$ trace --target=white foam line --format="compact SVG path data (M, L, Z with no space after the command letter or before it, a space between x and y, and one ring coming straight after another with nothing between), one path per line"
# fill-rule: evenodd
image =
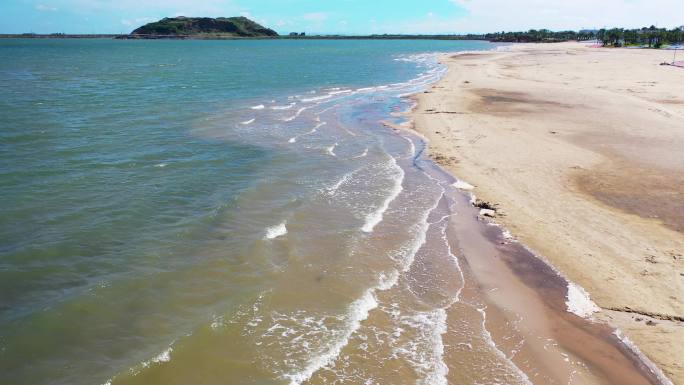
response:
M250 107L253 110L261 110L265 108L266 107L262 104L258 105Z
M309 135L315 133L318 129L319 128L327 124L327 122L320 122L320 123L313 127L311 130L304 134L305 135Z
M389 195L377 210L367 215L366 220L361 229L363 232L370 233L372 232L376 225L382 221L384 213L388 208L391 202L394 201L403 189L403 182L405 174L404 170L397 164L396 159L392 156L390 163L393 168L398 171L399 175L395 180L395 184Z
M149 360L142 362L135 367L129 369L129 372L135 375L139 374L142 370L150 367L151 365L156 364L168 362L171 360L171 354L173 351L173 346L176 341L174 340L166 349ZM103 385L111 385L114 380L117 377L115 376L107 380Z
M287 122L291 121L299 117L303 111L304 111L310 107L302 107L292 116L290 117L281 119L282 121Z
M335 144L326 148L326 153L334 157L336 157L336 155L334 151L335 149L338 145L338 143L335 143Z
M432 313L435 315L434 326L431 332L433 350L434 364L433 370L421 383L425 385L447 385L448 383L447 377L449 370L444 358L444 354L445 348L442 337L447 331L447 317L446 310L439 308Z
M417 382L417 384L430 385L447 385L448 381L447 377L449 370L444 358L444 351L445 347L444 343L443 336L447 331L447 310L455 303L459 301L461 292L464 286L463 275L457 260L452 252L446 236L446 230L448 226L448 221L441 226L442 237L447 247L448 253L454 260L462 278L461 286L457 292L446 305L429 312L418 312L421 314L428 314L423 319L431 320L429 335L432 348L432 359L428 364L431 370L425 377ZM445 215L439 220L428 224L428 228L425 232L429 231L429 226L434 225L439 225L452 216L452 214ZM442 194L437 202L444 198L444 194ZM431 212L438 205L435 205ZM422 325L420 329L425 329Z
M349 179L359 170L355 170L348 173L347 173L338 181L332 186L330 188L326 189L328 195L334 195L339 188L343 185L349 181Z
M252 119L245 121L241 122L242 125L247 125L252 124L255 120L255 118L252 118Z
M271 109L274 110L287 110L292 108L297 104L293 102L288 105L284 106L272 106Z
M459 272L461 280L461 285L457 292L452 301L447 308L451 306L454 303L459 301L461 293L465 286L465 278L458 257L454 254L448 239L447 233L448 223L443 228L442 237L447 247L448 253L451 257L455 264ZM447 216L451 218L451 215Z
M142 366L146 368L150 366L153 363L169 362L171 359L171 354L173 350L171 346L150 360L142 363Z
M329 95L337 95L341 94L352 93L352 90L346 89L347 90L333 91L329 92Z
M633 342L618 329L616 329L613 334L635 354L641 361L657 378L661 385L674 385L672 381L649 359L647 358Z
M429 364L430 372L422 379L417 382L417 384L431 385L444 385L448 384L447 376L449 371L448 367L444 359L444 353L445 347L443 339L443 335L447 332L447 311L455 302L459 301L461 291L464 285L463 273L447 239L446 232L449 222L444 222L454 214L443 215L437 222L429 222L428 218L439 205L441 201L445 196L445 192L444 187L440 184L436 184L443 191L440 195L433 206L424 213L422 220L420 235L411 253L411 258L406 260L404 264L404 271L408 270L412 264L416 254L425 244L430 226L442 224L442 237L445 242L449 254L454 260L462 278L461 285L456 295L445 306L430 312L418 312L421 314L427 314L427 319L431 320L431 328L429 332L430 341L432 342L432 359Z
M351 136L357 136L357 134L348 129L346 126L342 125L338 126L341 127L345 132Z
M334 95L329 94L327 95L320 96L316 97L306 98L301 99L302 102L314 102L328 99L332 97Z
M290 380L290 385L299 385L311 378L315 372L333 363L340 354L342 350L349 342L350 337L361 327L361 323L368 318L370 311L378 307L378 303L374 293L379 290L382 291L387 290L396 284L398 278L398 274L391 274L390 279L386 279L384 275L381 276L380 281L377 285L366 290L361 297L350 304L347 314L349 314L346 320L346 328L343 335L338 340L334 341L324 353L312 358L307 365L302 371L296 373L283 375L286 379Z
M449 223L447 222L442 227L442 238L446 245L448 254L453 260L458 270L461 277L461 285L456 294L447 305L436 310L436 317L435 326L432 331L433 353L436 363L432 371L422 383L426 385L447 385L448 381L447 377L449 370L444 358L444 346L443 336L447 331L447 311L452 305L460 300L460 295L465 285L464 276L457 257L453 253L446 232ZM438 224L448 219L454 214L450 214L442 217L437 223ZM443 193L438 202L445 197Z
M316 115L320 115L319 116L324 113L337 107L339 107L336 105L332 105L334 106L331 106L320 111L321 112L316 113Z
M475 309L482 315L482 326L486 339L487 344L493 349L498 356L508 362L514 370L520 377L521 380L526 384L533 385L528 376L499 349L494 342L491 334L486 327L486 317L485 308L479 308Z
M309 131L305 133L300 135L301 136L311 135L317 131L317 129L327 124L326 122L321 122L315 126ZM291 137L288 141L288 143L294 143L297 141L298 137L299 136L293 136L295 137Z
M368 154L368 148L366 148L361 154L353 157L352 159L356 159L366 157Z
M401 267L401 271L404 273L408 271L412 265L415 259L415 256L417 253L423 246L426 242L427 238L427 232L429 228L430 224L428 220L431 213L438 207L439 203L444 195L444 191L442 187L442 192L432 207L425 211L420 221L418 222L420 226L419 235L413 245L413 249L408 253L411 256L400 262Z
M410 154L406 157L411 158L414 156L415 156L416 150L416 148L414 142L409 138L403 135L399 135L408 142L409 142L410 150Z

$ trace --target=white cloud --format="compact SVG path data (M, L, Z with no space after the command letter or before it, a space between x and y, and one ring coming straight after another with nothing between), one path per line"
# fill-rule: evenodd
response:
M43 12L54 12L58 11L58 8L55 7L42 4L37 4L35 7L36 10Z
M326 22L328 19L328 14L324 12L312 12L308 13L305 13L293 19L293 23L303 30L310 32L317 32L322 30L326 28Z
M460 33L471 32L490 32L547 28L555 30L612 27L618 26L632 28L656 24L662 27L674 27L682 24L682 13L676 11L682 9L682 0L603 0L598 2L594 0L553 1L543 0L524 0L514 1L500 0L449 0L464 9L467 14L449 23L449 29Z
M128 27L138 27L148 23L153 22L158 20L157 18L145 17L141 17L143 18L129 19L122 19L120 23Z
M328 17L327 13L321 12L313 12L309 13L306 13L301 16L302 19L308 21L320 23L324 22Z
M165 16L181 15L186 16L209 17L230 16L238 14L245 9L237 6L230 0L204 0L200 1L196 0L61 0L64 5L62 8L68 8L76 12L89 13L122 12L128 15L132 18L137 16L141 13L148 14L155 14Z

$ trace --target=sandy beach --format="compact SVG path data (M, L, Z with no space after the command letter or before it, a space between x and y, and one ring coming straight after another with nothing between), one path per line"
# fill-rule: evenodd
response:
M675 383L684 385L684 150L684 68L658 65L672 60L672 51L591 48L579 43L507 46L502 51L444 56L442 60L450 70L441 81L417 97L419 103L413 114L415 129L429 140L430 156L452 174L473 186L475 196L496 206L495 221L505 226L511 234L588 292L601 310L592 317L618 328Z

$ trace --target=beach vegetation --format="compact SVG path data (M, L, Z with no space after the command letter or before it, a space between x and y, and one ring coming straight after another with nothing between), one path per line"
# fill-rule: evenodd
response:
M603 46L610 46L614 47L627 46L639 46L651 48L660 48L666 45L679 44L684 43L684 31L681 27L672 29L658 28L653 25L638 29L627 29L615 28L607 30L605 29L598 30L596 34L596 39L600 41Z
M514 42L519 43L536 42L584 41L597 40L604 46L618 47L625 46L642 46L652 48L659 48L665 45L684 43L684 31L682 27L671 29L659 28L653 26L636 29L617 28L593 30L567 31L552 31L545 29L537 30L533 29L525 32L500 32L481 35L464 35L468 38L488 40L494 42Z

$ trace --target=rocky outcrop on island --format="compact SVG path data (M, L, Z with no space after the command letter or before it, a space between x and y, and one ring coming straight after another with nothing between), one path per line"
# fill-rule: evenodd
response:
M165 18L159 21L150 23L136 29L128 36L135 37L199 37L206 36L235 37L253 38L258 37L275 37L279 34L271 29L265 27L245 17L216 18L200 17L181 17Z

